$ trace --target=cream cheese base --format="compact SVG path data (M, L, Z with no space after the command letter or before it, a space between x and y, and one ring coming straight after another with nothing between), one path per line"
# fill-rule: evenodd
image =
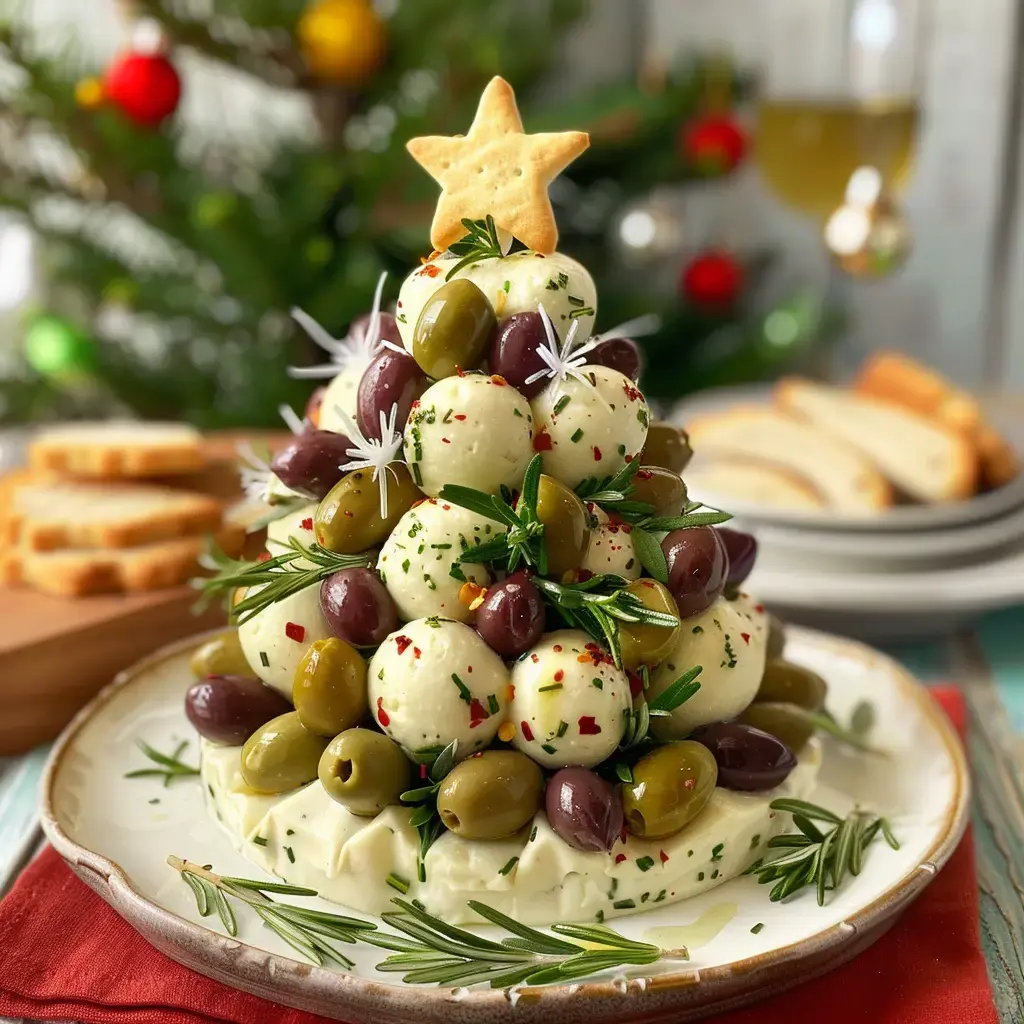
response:
M643 840L630 836L607 853L578 851L568 846L552 831L542 810L529 827L506 839L488 842L465 840L446 832L433 846L425 859L427 882L417 882L418 837L405 808L391 807L375 818L359 818L329 798L318 781L285 795L259 795L246 788L239 769L239 748L202 743L202 777L209 795L208 809L217 816L241 854L260 867L294 884L314 888L322 897L357 911L377 916L390 908L397 891L386 882L390 873L410 883L407 897L420 899L430 911L453 923L480 923L466 905L469 899L480 900L527 924L589 921L642 911L646 904L676 902L695 896L738 875L764 852L764 844L788 819L769 810L769 802L780 797L807 798L813 790L821 759L821 746L813 738L801 753L799 763L781 787L763 793L747 794L716 788L706 807L690 826L666 840Z

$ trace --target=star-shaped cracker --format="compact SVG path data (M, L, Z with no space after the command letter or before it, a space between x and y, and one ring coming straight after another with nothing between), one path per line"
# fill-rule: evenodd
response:
M525 134L511 85L497 76L486 86L467 136L430 136L411 139L406 146L413 157L443 187L431 227L431 242L436 250L443 251L466 234L462 219L482 220L490 213L497 225L537 252L549 254L554 251L559 237L547 190L554 178L589 146L589 135L583 132Z

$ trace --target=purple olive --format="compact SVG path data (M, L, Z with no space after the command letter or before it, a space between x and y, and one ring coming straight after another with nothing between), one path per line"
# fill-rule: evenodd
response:
M389 312L381 311L379 315L379 341L389 341L402 348L403 343L395 316ZM372 317L370 312L357 317L351 324L348 333L362 339L369 328Z
M688 738L704 746L712 753L718 766L717 784L725 788L740 791L761 791L777 787L786 779L797 763L794 752L777 737L745 723L735 722L721 722L699 727Z
M376 355L367 368L360 382L357 395L357 422L366 439L381 440L380 413L388 417L394 404L398 406L396 429L400 432L404 429L413 403L427 387L428 380L412 356L404 352L399 353L389 349L384 349Z
M661 543L668 567L668 588L676 601L681 617L687 618L705 611L723 592L729 572L729 559L724 542L713 527L703 526L669 532Z
M491 649L505 658L517 657L535 645L543 632L545 624L545 607L539 591L524 571L520 570L503 581L488 587L483 604L477 610L475 625L478 633Z
M319 500L325 496L344 474L340 467L352 460L347 451L353 443L343 434L311 428L296 436L275 455L270 468L287 487L309 494Z
M621 800L615 787L593 772L579 766L560 769L548 782L545 795L546 814L550 825L563 841L573 848L586 851L609 851L619 837L623 826L623 809Z
M527 384L526 379L539 370L547 370L547 365L539 354L539 349L547 346L542 318L540 312L524 312L515 314L500 322L494 336L490 353L489 363L491 372L500 375L528 399L534 397L551 381L545 376Z
M639 379L642 365L640 350L636 342L628 338L614 338L599 343L586 356L588 364L602 365L616 370L635 382Z
M256 679L240 676L221 675L211 676L194 684L187 692L185 699L185 711L190 722L204 738L219 744L240 746L259 728L272 719L292 710L291 704L283 695Z
M716 531L724 545L729 561L729 568L726 583L731 586L740 586L747 578L755 565L758 545L755 537L745 532L719 526Z
M333 633L340 638L357 647L375 646L398 627L398 616L394 602L380 578L371 570L364 568L350 568L341 570L329 576L322 582L320 592L320 608Z

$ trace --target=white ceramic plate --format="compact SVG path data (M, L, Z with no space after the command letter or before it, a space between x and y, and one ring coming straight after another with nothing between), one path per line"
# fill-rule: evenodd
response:
M735 879L691 901L616 920L614 926L632 937L648 937L654 928L668 928L669 941L692 949L689 963L640 968L581 985L499 991L406 986L373 969L383 953L371 947L345 948L358 964L350 974L299 964L287 948L240 907L238 940L228 938L198 914L190 891L164 862L170 853L213 866L219 872L254 877L261 873L239 855L205 809L199 783L184 779L166 790L152 780L126 780L124 772L145 764L134 743L144 739L162 750L188 736L193 760L198 746L183 714L182 697L190 682L187 656L199 638L161 651L123 674L77 717L54 748L42 786L43 826L50 840L75 871L152 943L176 960L217 979L277 1001L350 1021L484 1022L499 1021L615 1022L636 1019L685 1021L760 998L839 965L875 940L929 881L953 851L967 823L969 780L962 750L949 725L926 692L889 659L856 643L793 629L786 656L821 672L830 682L830 709L843 721L862 698L874 703L879 721L872 739L888 756L871 758L827 745L816 801L844 811L855 801L888 814L903 845L896 853L880 842L867 853L864 871L820 909L809 892L783 906L768 902L768 888L749 878Z

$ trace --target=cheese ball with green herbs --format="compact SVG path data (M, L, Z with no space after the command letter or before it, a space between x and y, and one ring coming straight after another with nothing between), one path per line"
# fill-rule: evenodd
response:
M597 505L588 502L587 509L594 523L591 528L589 545L581 567L594 574L610 573L633 581L642 575L642 567L636 555L629 525L621 522L613 522L607 513Z
M382 730L409 753L445 746L457 739L457 758L463 758L490 745L507 712L509 672L499 656L489 648L473 629L458 621L434 616L410 621L386 638L370 661L368 673L369 710Z
M505 532L500 524L461 507L432 497L417 504L402 517L381 550L376 568L404 621L435 615L468 622L474 613L458 599L463 582L472 581L485 588L491 583L491 576L485 565L480 563L458 563L461 554ZM451 574L455 566L456 577Z
M613 476L641 453L651 416L645 398L631 380L616 370L598 365L586 365L579 368L587 383L570 376L564 381L556 379L533 399L534 431L534 448L544 456L544 471L574 488L587 477Z
M313 528L313 518L318 504L314 503L302 507L297 510L269 523L267 529L266 549L272 558L290 551L288 542L291 537L305 546L313 544L316 540ZM289 563L290 568L311 569L315 564L302 556Z
M545 768L556 769L569 766L594 767L614 752L622 738L625 726L624 713L631 705L630 685L625 673L616 667L607 652L582 630L562 630L547 634L512 666L512 698L507 717L516 730L511 743Z
M413 406L404 434L404 454L414 481L426 495L436 497L446 484L457 484L497 495L502 485L512 489L518 488L533 453L532 415L528 401L502 378L475 373L445 377L428 388Z

